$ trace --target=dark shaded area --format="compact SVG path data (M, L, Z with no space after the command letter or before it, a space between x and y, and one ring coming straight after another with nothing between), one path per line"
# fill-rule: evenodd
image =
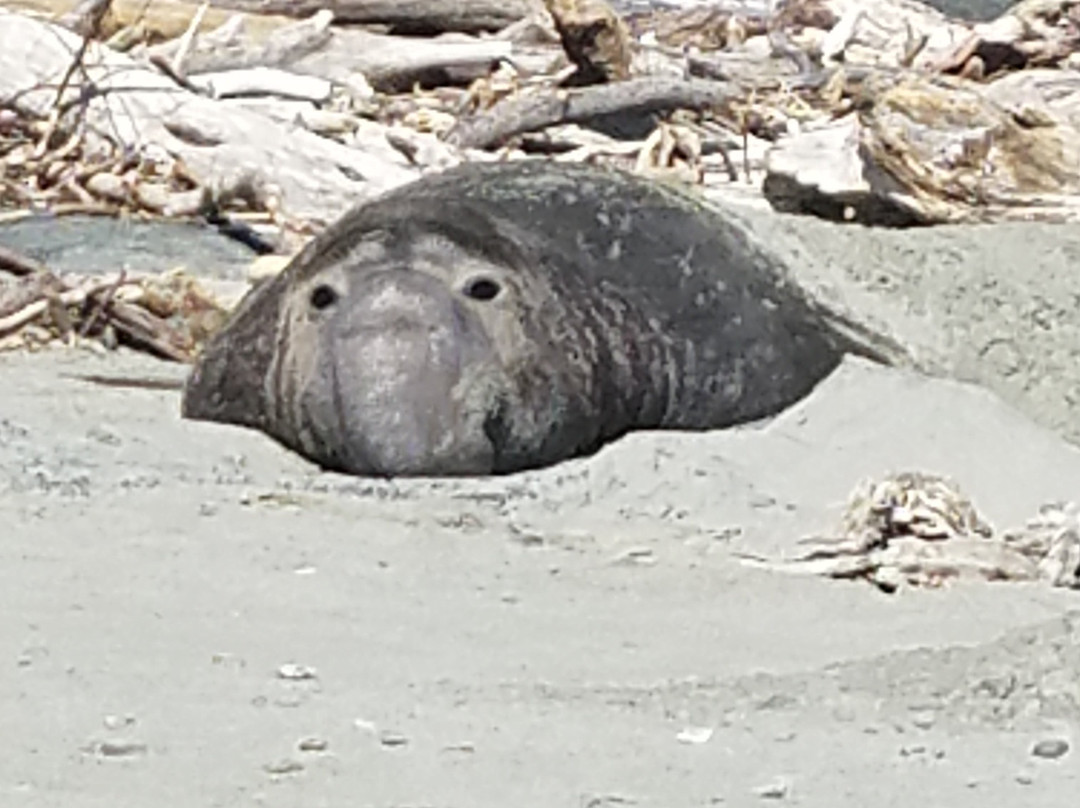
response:
M87 215L56 216L42 215L0 225L0 243L42 263L59 273L73 272L88 274L115 272L124 269L134 272L156 273L182 265L193 275L219 279L243 279L255 252L236 240L220 233L218 228L200 223L156 220L151 221Z
M948 16L971 21L988 21L996 18L1016 4L1015 0L978 0L974 3L970 0L921 0L927 5L940 11Z

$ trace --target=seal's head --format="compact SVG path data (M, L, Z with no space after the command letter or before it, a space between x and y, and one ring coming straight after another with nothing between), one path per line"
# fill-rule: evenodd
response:
M582 364L565 355L564 339L557 349L549 329L566 315L542 272L529 271L545 258L523 242L528 234L507 232L508 225L461 209L448 227L445 210L425 217L413 204L408 211L379 208L377 219L346 221L302 253L270 289L261 289L208 348L185 390L184 416L256 426L327 469L377 476L479 474L515 470L551 452L553 457L594 448L600 437L594 419L584 418ZM273 317L277 326L263 322L263 330L274 331L273 344L259 346L254 320ZM241 400L252 376L261 376L262 402Z

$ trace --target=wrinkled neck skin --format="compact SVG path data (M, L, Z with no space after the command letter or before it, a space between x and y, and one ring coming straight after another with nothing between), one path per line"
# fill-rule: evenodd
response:
M429 235L402 241L374 232L340 259L296 283L283 304L275 353L265 384L268 433L329 469L367 476L432 476L504 473L547 464L595 449L602 442L634 425L640 413L613 406L620 397L617 381L598 382L597 361L615 362L607 331L582 318L591 295L571 304L575 295L549 288L543 272L523 271L475 256L442 237Z

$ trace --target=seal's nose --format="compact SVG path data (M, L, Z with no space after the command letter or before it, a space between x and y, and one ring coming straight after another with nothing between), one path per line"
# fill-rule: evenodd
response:
M327 377L334 387L331 399L342 403L335 414L339 435L332 440L345 449L343 459L353 473L396 475L434 468L449 473L490 471L492 448L481 428L486 406L480 399L485 386L476 382L486 374L495 354L483 324L461 304L451 289L439 279L418 271L386 270L360 278L348 289L348 306L341 302L328 327Z
M460 325L460 308L451 289L441 280L417 271L403 270L389 270L372 274L357 281L349 291L348 306L335 313L338 335L345 338L361 332L378 332L414 329L430 333L441 330L453 330ZM312 292L312 306L316 303L315 299L321 287L316 287ZM335 301L334 306L341 305Z

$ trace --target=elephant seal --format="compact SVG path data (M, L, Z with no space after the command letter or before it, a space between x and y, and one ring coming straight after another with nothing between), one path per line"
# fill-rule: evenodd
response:
M465 165L412 182L354 208L306 246L280 275L253 289L206 347L185 385L182 416L256 428L328 470L371 476L432 476L498 474L545 466L593 451L630 430L652 428L699 430L732 426L777 413L802 397L837 365L846 347L767 256L753 250L737 225L692 195L616 169L535 161Z

